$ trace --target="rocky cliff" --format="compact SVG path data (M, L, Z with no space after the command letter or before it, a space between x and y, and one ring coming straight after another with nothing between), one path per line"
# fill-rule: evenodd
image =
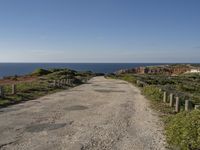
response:
M161 66L156 66L140 67L130 69L120 70L116 72L117 74L126 73L145 74L160 74L173 75L177 75L185 73L191 70L192 69L193 69L195 68L189 65L163 65Z

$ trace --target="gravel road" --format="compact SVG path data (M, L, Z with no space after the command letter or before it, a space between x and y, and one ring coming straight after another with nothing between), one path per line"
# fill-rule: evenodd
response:
M165 139L162 133L162 124L159 120L157 114L149 108L148 101L142 96L137 88L130 84L124 81L110 79L106 79L103 77L95 77L86 84L77 87L20 104L11 106L6 108L0 109L0 149L13 150L95 150L165 150Z

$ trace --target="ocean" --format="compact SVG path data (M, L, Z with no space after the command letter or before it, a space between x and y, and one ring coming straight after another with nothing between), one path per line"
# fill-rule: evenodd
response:
M142 66L161 65L157 63L0 63L0 77L18 75L24 75L33 72L35 69L42 68L46 69L51 68L67 68L79 71L91 71L97 73L111 73L117 71L121 69L127 69Z

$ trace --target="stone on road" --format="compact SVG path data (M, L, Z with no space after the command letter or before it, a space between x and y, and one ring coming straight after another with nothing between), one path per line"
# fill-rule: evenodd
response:
M86 84L67 90L50 95L45 96L38 99L15 105L6 108L0 109L0 149L11 150L95 150L165 150L165 139L162 133L162 124L159 120L157 114L149 108L148 101L142 96L137 88L130 84L124 81L110 79L106 79L103 77L95 77Z

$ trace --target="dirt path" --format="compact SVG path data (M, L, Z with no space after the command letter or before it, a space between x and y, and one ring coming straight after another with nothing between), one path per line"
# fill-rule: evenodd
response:
M6 108L0 110L0 149L19 150L57 150L55 149L62 150L164 150L164 144L165 144L160 121L158 119L157 114L150 109L148 105L148 101L141 95L138 89L126 82L99 77L95 77L88 83L69 90L46 96L39 99L20 104Z

